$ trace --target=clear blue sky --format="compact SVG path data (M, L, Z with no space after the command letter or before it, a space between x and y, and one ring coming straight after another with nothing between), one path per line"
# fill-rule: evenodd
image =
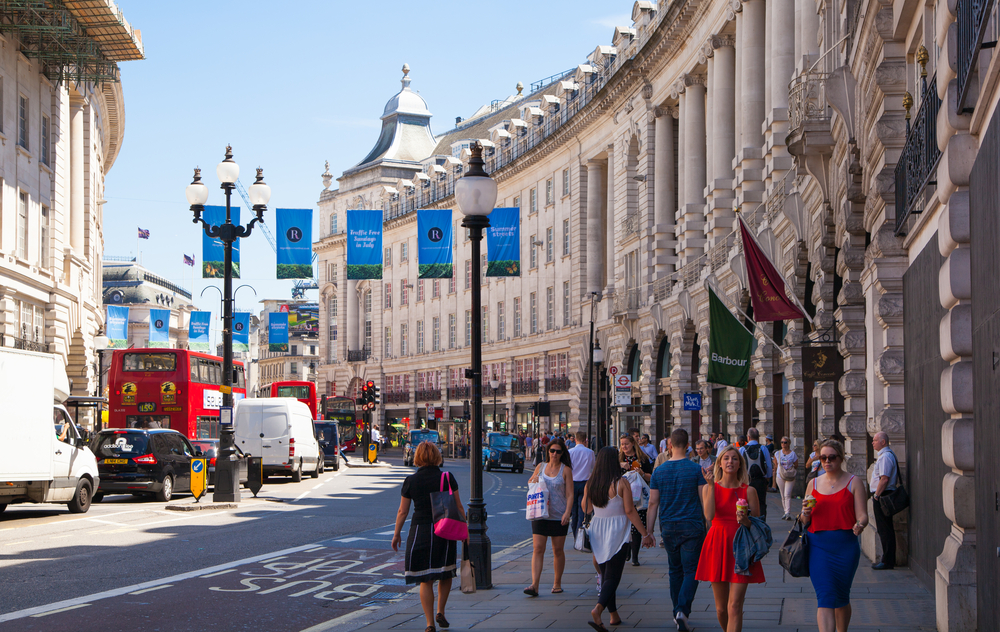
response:
M599 44L610 44L615 25L631 26L632 1L562 0L526 4L442 1L435 2L263 1L117 0L128 21L142 33L147 60L120 63L126 113L124 144L106 181L104 225L105 255L134 255L138 226L151 231L151 240L139 242L143 264L152 271L191 289L201 310L219 311L219 293L212 290L197 298L205 286L222 282L200 279L201 231L193 222L183 193L195 166L201 167L210 191L209 205L225 203L214 169L231 142L245 187L253 182L254 167L261 166L272 193L269 208L316 208L325 160L335 178L362 159L375 143L385 102L400 89L402 63L411 65L412 88L422 95L434 116L431 129L438 135L452 127L456 116L468 117L482 104L513 94L518 80L526 84L576 66ZM290 298L291 281L275 281L275 255L261 233L241 242L243 282L254 286L258 298ZM237 296L237 308L259 310L252 292L244 288ZM195 254L199 266L193 269L182 264L183 254ZM265 218L273 230L273 212Z

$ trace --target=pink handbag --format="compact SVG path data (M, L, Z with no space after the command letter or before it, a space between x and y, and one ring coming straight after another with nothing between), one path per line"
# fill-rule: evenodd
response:
M447 472L442 472L440 491L431 493L430 498L432 506L432 513L435 535L446 540L460 541L468 538L468 527L466 522L461 518L455 498L450 485L446 483L449 476Z

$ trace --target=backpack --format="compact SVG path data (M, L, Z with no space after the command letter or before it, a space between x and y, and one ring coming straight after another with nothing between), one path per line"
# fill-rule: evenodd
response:
M759 444L745 446L745 454L749 476L750 479L756 479L765 478L766 470L766 466L762 448Z

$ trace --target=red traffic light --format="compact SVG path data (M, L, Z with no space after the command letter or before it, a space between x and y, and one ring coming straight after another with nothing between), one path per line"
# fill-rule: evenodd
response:
M369 388L373 388L375 385L374 381L370 380L366 383L366 387Z

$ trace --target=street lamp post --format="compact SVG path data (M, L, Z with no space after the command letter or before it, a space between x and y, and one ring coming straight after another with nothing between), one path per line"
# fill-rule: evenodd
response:
M472 261L475 268L472 275L471 309L471 367L466 372L466 377L472 381L472 451L470 460L471 476L471 491L468 509L470 558L475 570L477 589L491 588L491 544L487 532L487 514L483 497L482 468L483 413L482 390L482 354L481 265L480 254L483 229L489 227L489 216L496 202L497 186L484 169L483 146L478 141L472 146L468 172L455 184L455 198L460 211L464 217L462 225L470 231Z
M270 197L270 188L263 181L262 169L258 168L256 180L249 188L248 195L256 216L245 226L232 223L231 210L231 195L239 175L239 166L232 160L232 146L227 146L224 161L219 164L216 171L226 198L226 222L215 227L201 218L209 193L207 186L201 182L201 169L195 168L193 181L186 189L186 196L194 216L193 223L201 222L206 236L222 240L224 247L223 356L222 394L223 398L223 407L232 409L233 404L232 386L233 382L233 350L232 323L233 319L232 256L233 244L239 239L250 235L255 224L263 221L263 215ZM213 502L240 502L238 470L233 464L236 455L233 426L220 424L219 457L217 461L215 490L213 496Z
M490 379L490 385L493 392L494 405L493 410L493 422L495 428L500 429L500 426L497 417L497 393L500 383L498 379ZM502 430L507 431L506 423L502 426Z
M590 355L588 367L588 405L587 430L588 440L593 448L594 440L592 432L593 392L593 376L595 347L594 334L594 312L596 305L600 300L599 296L597 292L591 292L591 311L590 328L589 349ZM603 352L601 352L601 357L603 361Z
M98 358L97 391L94 395L99 398L103 396L103 353L108 348L109 340L102 329L94 339L95 348L97 352ZM96 418L94 421L94 428L99 430L103 428L103 403L99 403Z

